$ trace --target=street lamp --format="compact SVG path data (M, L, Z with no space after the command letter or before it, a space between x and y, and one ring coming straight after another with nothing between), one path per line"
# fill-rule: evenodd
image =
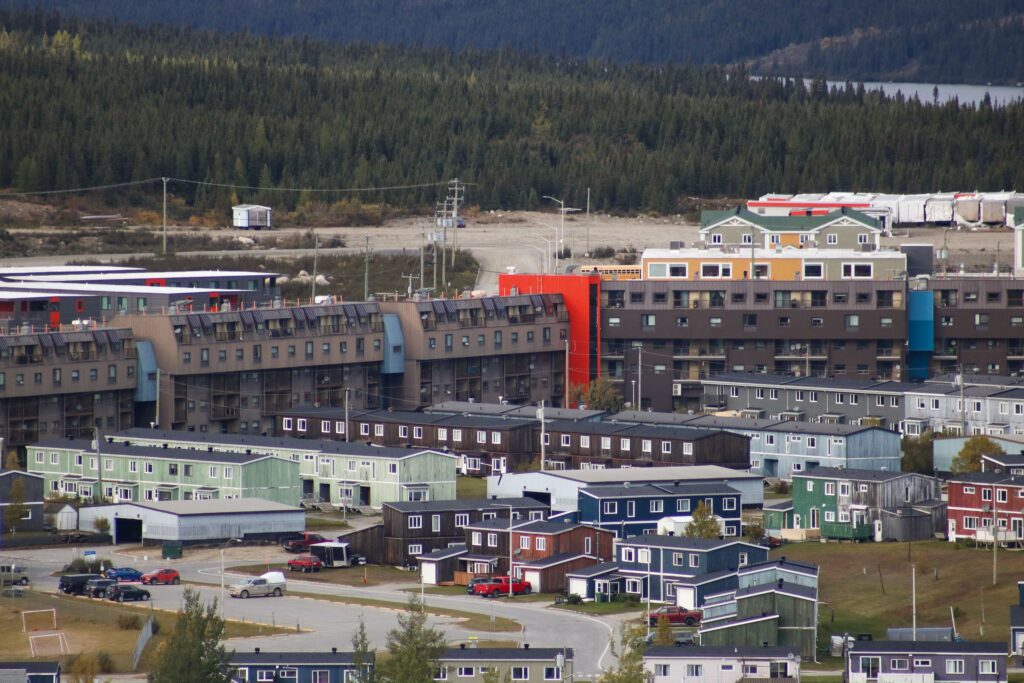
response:
M547 245L547 250L545 253L545 257L542 264L546 272L550 272L551 248L551 239L536 233L528 233L532 236L543 241Z
M535 219L527 218L527 221L537 226L553 230L555 234L554 239L556 243L556 247L559 237L559 231L558 227L549 225L548 224ZM557 272L558 266L558 249L555 250L554 265L554 272Z
M559 247L564 248L564 220L566 212L571 211L579 211L579 209L570 207L566 208L564 201L555 197L544 194L543 198L548 199L558 204L560 208L560 222L559 243ZM556 261L556 273L557 271L557 259Z

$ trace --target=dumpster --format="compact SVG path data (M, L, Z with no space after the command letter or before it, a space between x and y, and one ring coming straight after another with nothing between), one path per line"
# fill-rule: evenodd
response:
M183 547L181 542L173 541L167 541L162 544L162 559L180 559L183 554Z

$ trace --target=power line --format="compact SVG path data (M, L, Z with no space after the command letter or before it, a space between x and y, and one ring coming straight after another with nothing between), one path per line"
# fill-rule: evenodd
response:
M148 184L162 181L161 177L155 177L142 180L111 184L74 188L54 190L17 192L13 191L0 192L0 196L7 196L50 195L104 190L137 185Z

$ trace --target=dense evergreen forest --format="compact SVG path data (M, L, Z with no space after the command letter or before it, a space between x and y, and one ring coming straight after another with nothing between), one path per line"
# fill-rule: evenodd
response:
M1013 83L1024 78L1024 14L1019 0L858 0L849 3L807 0L173 0L5 0L11 6L50 8L83 16L146 24L168 24L233 32L244 30L260 35L309 37L339 43L365 42L454 49L509 49L581 59L605 59L619 62L729 64L749 61L758 73L860 80L909 80L930 82Z
M851 86L829 92L822 82L759 80L719 67L618 65L495 51L487 53L319 43L310 40L111 24L50 14L0 12L0 186L24 191L104 184L166 176L233 185L287 188L389 187L443 182L456 175L469 183L468 200L485 208L533 208L543 194L558 194L579 207L589 186L598 209L677 211L679 199L691 196L747 197L770 191L878 190L895 192L1024 188L1024 106L935 106L886 98ZM199 209L224 208L236 196L291 209L304 202L342 199L344 194L248 192L234 187L178 186ZM359 195L359 200L431 207L444 189L428 186ZM129 193L126 198L144 202L145 195Z

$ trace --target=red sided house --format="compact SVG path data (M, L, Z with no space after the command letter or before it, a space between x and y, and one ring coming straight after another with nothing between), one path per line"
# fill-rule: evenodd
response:
M998 539L1019 543L1024 542L1024 477L995 472L980 472L953 476L948 482L948 541L954 541L966 538L976 538L992 541L991 529L994 521L998 528ZM982 529L981 537L976 533Z
M611 559L614 555L614 536L611 532L569 522L527 521L514 521L510 530L508 518L479 521L466 527L466 552L458 557L460 569L470 575L507 574L511 558L512 575L530 581L533 592L554 592L564 589L566 574Z

